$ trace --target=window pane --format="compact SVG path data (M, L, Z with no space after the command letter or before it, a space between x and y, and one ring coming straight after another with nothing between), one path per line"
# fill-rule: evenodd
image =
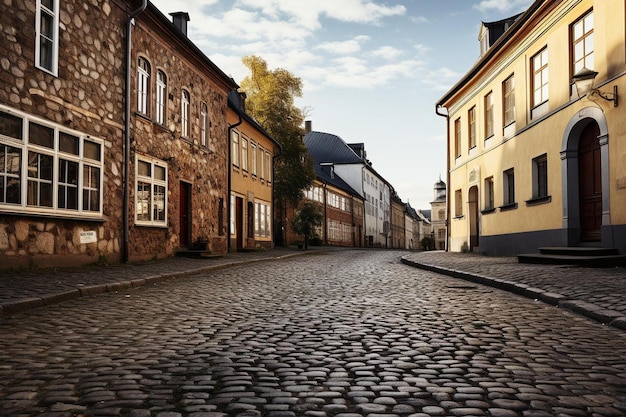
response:
M52 0L41 0L41 5L52 11L54 8L54 1Z
M142 221L150 221L150 216L151 208L150 204L151 200L151 187L149 183L138 182L137 189L137 194L136 198L137 202L137 220Z
M154 186L154 211L153 220L158 221L165 222L165 187L161 186Z
M59 132L59 150L70 154L77 155L79 154L79 138L64 132Z
M100 211L100 169L92 166L85 166L83 173L83 210L94 211Z
M101 161L101 145L97 143L85 140L83 147L84 147L83 152L85 158L90 159L96 161Z
M0 135L11 137L17 139L23 139L22 126L23 126L21 118L8 114L9 113L0 112Z
M73 161L59 160L58 208L74 209L78 209L78 163Z
M35 144L47 147L52 149L54 146L54 130L48 127L37 124L33 122L29 122L29 143Z
M20 175L21 159L21 153L20 149L0 144L0 202L4 203L19 204L21 203L21 179Z
M138 175L143 176L150 177L151 175L151 164L144 161L138 161L137 169L138 173Z
M165 172L166 172L165 168L160 166L155 165L154 167L155 175L154 177L155 179L164 181L166 178Z

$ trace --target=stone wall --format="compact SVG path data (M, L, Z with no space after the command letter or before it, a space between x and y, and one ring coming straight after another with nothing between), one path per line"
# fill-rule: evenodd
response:
M4 40L0 45L0 103L25 114L38 117L104 141L103 217L96 222L83 221L79 218L63 219L47 214L23 216L19 208L8 211L0 209L0 261L4 267L29 265L33 266L54 264L83 263L99 259L118 260L120 251L122 163L124 60L124 27L125 13L116 3L106 0L65 0L60 3L59 57L58 76L54 76L35 67L35 23L36 1L4 0L0 17L0 31ZM97 243L81 244L78 237L82 231L96 231Z

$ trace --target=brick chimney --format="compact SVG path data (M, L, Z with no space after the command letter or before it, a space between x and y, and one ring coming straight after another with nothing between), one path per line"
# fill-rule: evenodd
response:
M187 35L187 23L189 22L190 18L188 13L186 12L174 12L169 14L172 16L174 26L175 25L186 37Z
M307 133L311 133L312 131L312 121L308 120L306 121L305 122L305 134Z

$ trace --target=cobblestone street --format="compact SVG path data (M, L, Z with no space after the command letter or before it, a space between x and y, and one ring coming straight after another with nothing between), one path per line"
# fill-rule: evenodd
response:
M309 416L313 417L450 416L536 417L549 416L626 416L626 334L621 330L602 325L568 311L492 288L417 269L400 263L401 251L351 251L330 252L230 267L211 272L75 300L0 318L0 416L111 416L144 417Z

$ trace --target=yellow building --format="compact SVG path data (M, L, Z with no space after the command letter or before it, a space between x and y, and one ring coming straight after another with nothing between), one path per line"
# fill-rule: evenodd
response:
M231 169L229 180L230 187L230 206L229 219L230 229L229 250L237 250L263 248L268 249L273 247L272 213L272 201L273 165L274 157L280 153L280 145L251 117L245 113L244 98L236 93L231 91L228 100L228 109L227 116L231 141L230 165Z
M448 186L449 251L473 250L493 255L508 255L523 252L536 252L540 246L598 246L615 248L626 254L626 121L624 105L617 97L626 90L625 1L599 0L537 0L523 14L499 22L483 23L479 34L482 55L466 75L437 102L435 111L448 119ZM583 85L585 80L593 86L588 93Z

